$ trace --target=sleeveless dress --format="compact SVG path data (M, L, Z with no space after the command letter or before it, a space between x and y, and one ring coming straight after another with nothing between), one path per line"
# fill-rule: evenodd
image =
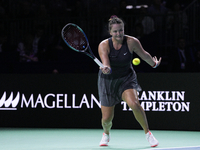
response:
M130 89L136 89L137 91L141 91L141 87L139 85L137 81L137 77L132 65L131 60L132 62L132 55L129 50L128 48L126 36L124 36L124 38L122 46L119 50L115 50L114 46L113 48L112 38L107 39L109 42L110 52L109 56L112 73L110 74L103 74L101 70L99 70L98 77L98 89L99 99L101 103L102 106L113 106L121 102L122 100L122 94L125 90Z

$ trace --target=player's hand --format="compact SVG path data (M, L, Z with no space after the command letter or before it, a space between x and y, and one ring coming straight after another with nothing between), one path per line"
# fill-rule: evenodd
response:
M103 74L111 74L111 72L112 72L110 67L106 66L104 68L100 67L101 71L102 69Z
M156 68L160 65L161 61L162 58L160 57L158 61L156 55L155 57L154 55L153 60L155 63L155 65L151 67Z

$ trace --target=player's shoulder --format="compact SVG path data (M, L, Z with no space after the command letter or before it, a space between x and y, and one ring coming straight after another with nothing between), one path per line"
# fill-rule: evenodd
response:
M130 43L131 45L139 42L139 40L135 37L127 35L125 35L127 40L127 44L129 45Z
M133 50L134 52L135 50L140 44L139 40L136 38L132 36L127 36L127 44L129 49L132 54Z
M102 47L109 46L109 44L108 39L104 39L106 40L101 41L99 45L100 46L104 46Z

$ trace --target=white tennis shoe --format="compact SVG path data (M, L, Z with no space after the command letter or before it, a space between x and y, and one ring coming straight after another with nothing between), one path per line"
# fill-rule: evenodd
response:
M109 135L105 133L103 133L103 135L99 145L102 146L108 146L108 142L110 141L110 133Z
M159 143L150 131L146 134L146 138L148 142L149 142L151 147L155 147L159 145Z

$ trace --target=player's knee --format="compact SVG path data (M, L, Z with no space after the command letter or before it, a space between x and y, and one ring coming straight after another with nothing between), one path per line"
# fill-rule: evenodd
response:
M102 125L105 126L112 126L112 120L109 119L105 120L102 119Z
M102 124L110 124L112 121L113 117L111 116L107 116L105 117L106 116L102 117Z
M136 110L140 109L141 105L140 107L140 103L134 101L130 103L129 106L132 110Z

